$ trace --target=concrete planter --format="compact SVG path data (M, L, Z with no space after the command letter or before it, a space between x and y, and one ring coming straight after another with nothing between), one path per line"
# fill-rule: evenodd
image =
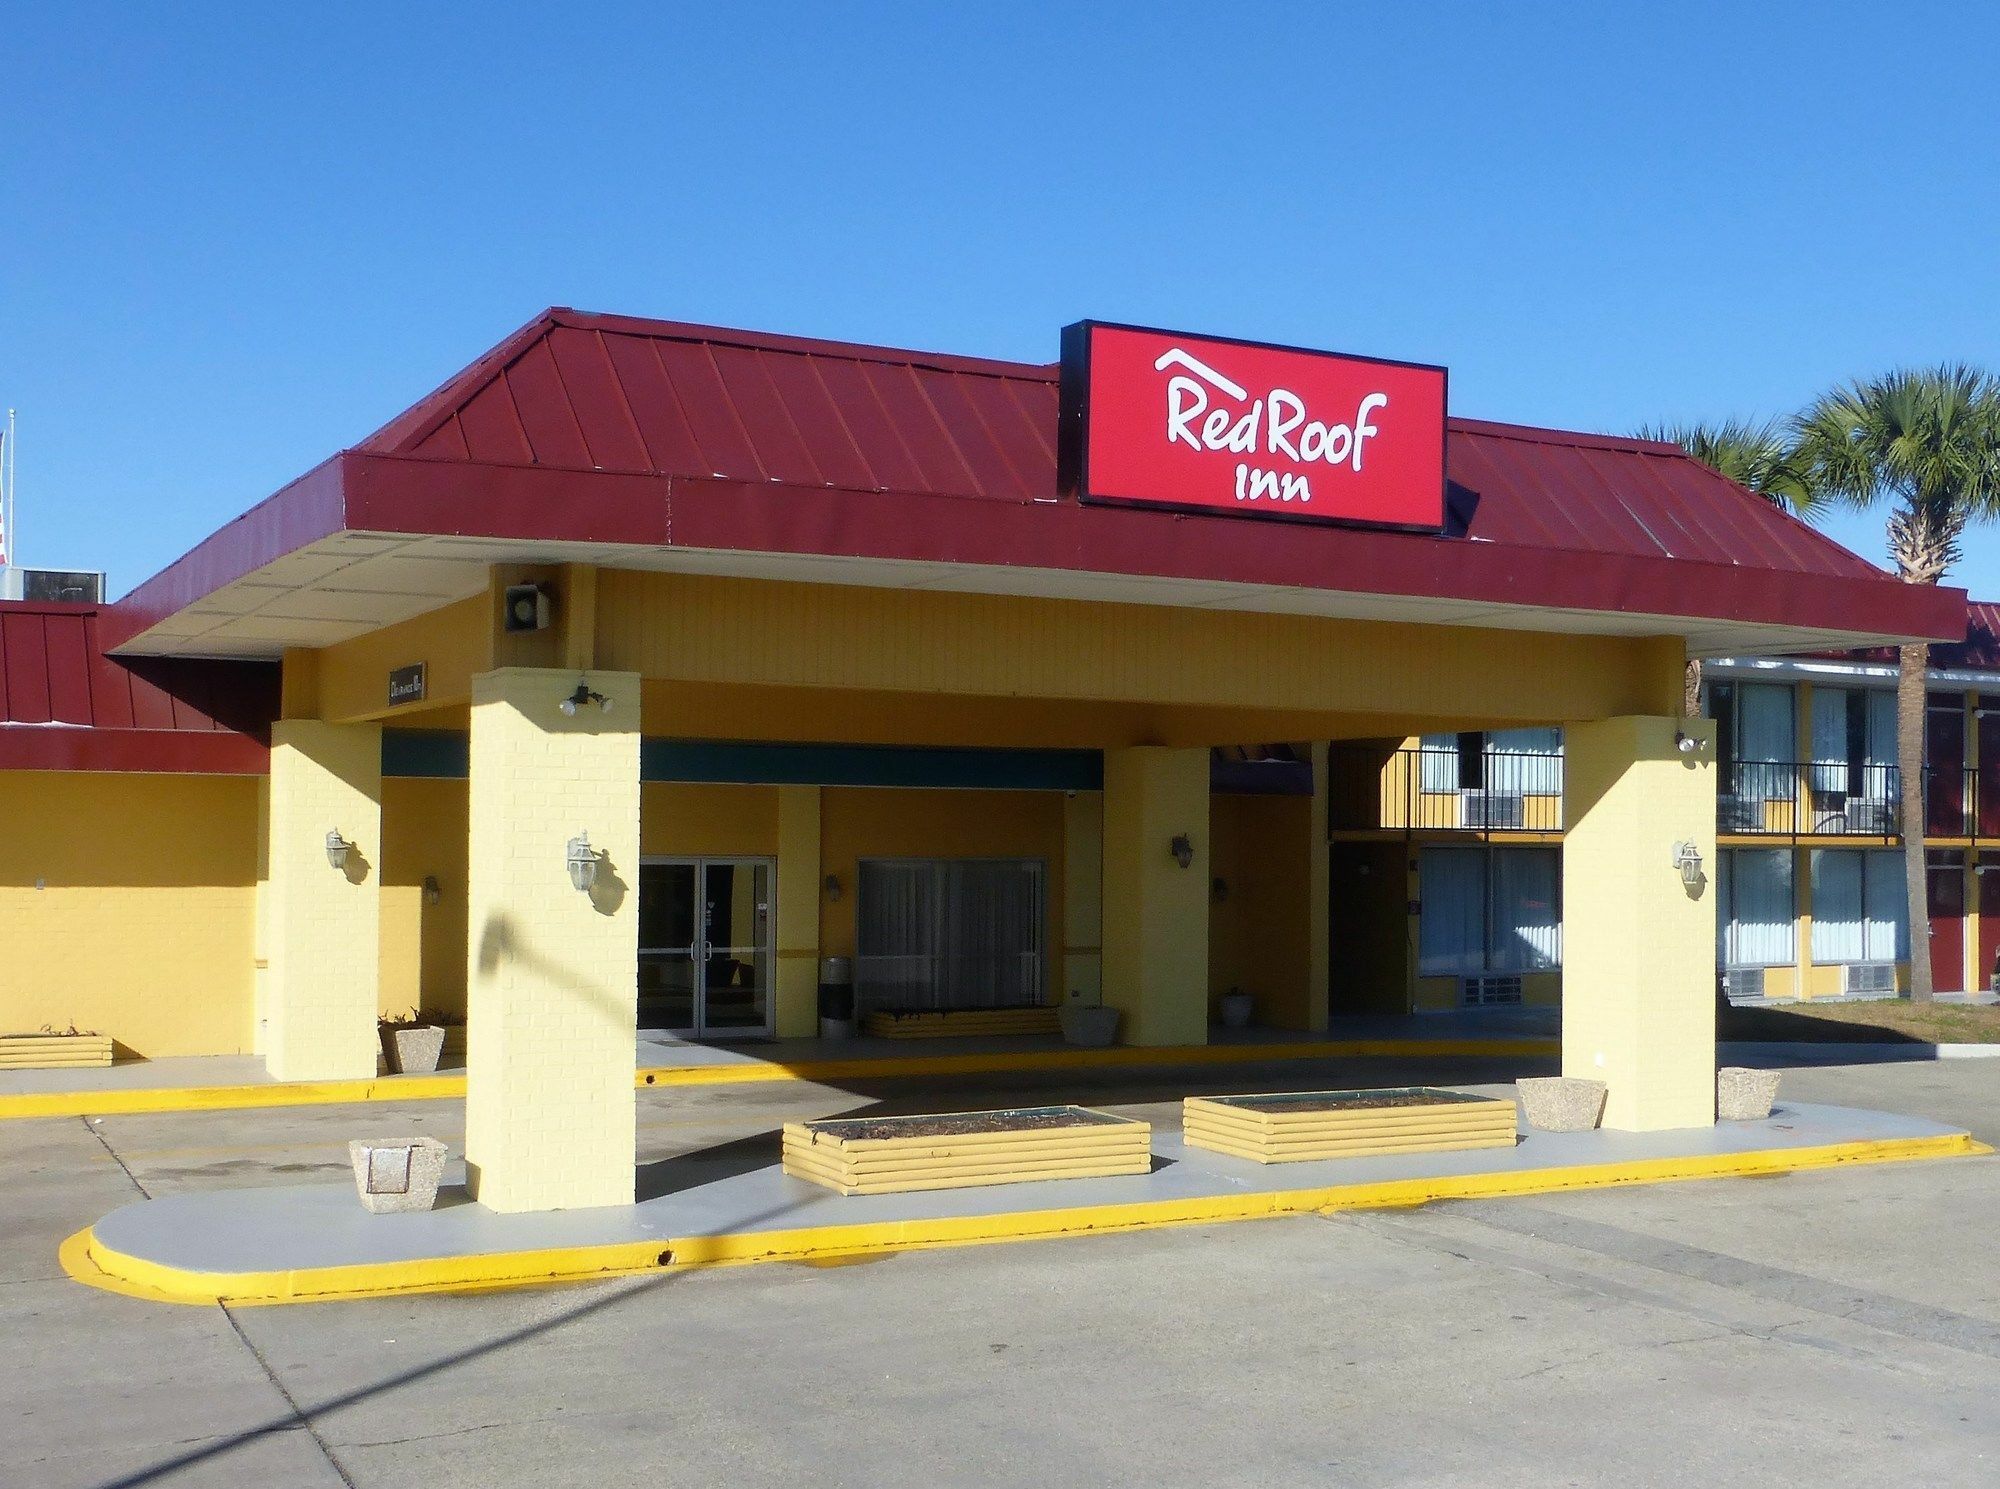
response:
M1530 1126L1543 1131L1564 1132L1594 1130L1600 1122L1608 1094L1608 1086L1605 1082L1573 1077L1520 1078L1515 1083L1523 1114Z
M373 1214L432 1210L448 1152L446 1145L432 1138L421 1137L380 1142L350 1141L350 1159L362 1204Z
M1761 1120L1769 1116L1780 1084L1781 1072L1735 1067L1723 1067L1717 1072L1717 1115L1719 1120Z
M1221 1025L1229 1029L1241 1029L1249 1026L1255 1013L1255 1003L1253 995L1239 991L1233 990L1220 998L1218 1004Z
M93 1034L51 1034L36 1033L0 1037L0 1070L30 1068L67 1068L111 1065L113 1061L113 1041L109 1036Z
M1065 1042L1074 1046L1103 1047L1114 1043L1120 1019L1120 1010L1113 1008L1075 1004L1064 1004L1059 1011L1060 1025Z
M1512 1146L1516 1143L1517 1117L1515 1102L1432 1088L1392 1089L1268 1094L1184 1099L1183 1134L1187 1144L1263 1163Z
M1057 1009L1045 1006L1028 1006L1011 1008L916 1011L879 1010L868 1014L863 1023L864 1031L871 1036L900 1039L911 1038L1053 1034L1059 1030Z
M1151 1171L1150 1124L1071 1105L934 1116L846 1119L783 1125L783 1172L850 1195L968 1187L1061 1178L1141 1174Z
M856 1024L852 1018L822 1016L819 1021L820 1037L825 1040L842 1040L854 1038L856 1032Z
M429 1073L437 1070L445 1043L446 1029L438 1025L382 1025L379 1031L386 1062L390 1073Z

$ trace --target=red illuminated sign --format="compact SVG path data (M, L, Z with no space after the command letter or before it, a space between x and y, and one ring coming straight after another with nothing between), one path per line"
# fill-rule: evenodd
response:
M1087 501L1342 522L1436 531L1444 527L1446 371L1442 368L1084 321L1063 331L1060 457L1065 491Z

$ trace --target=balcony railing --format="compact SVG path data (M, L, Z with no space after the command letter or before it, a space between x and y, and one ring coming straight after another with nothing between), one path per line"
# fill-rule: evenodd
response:
M1489 750L1475 752L1446 748L1404 748L1364 745L1336 745L1328 751L1329 830L1465 831L1479 833L1561 833L1564 760L1560 753L1531 754Z
M1563 832L1563 755L1428 747L1399 748L1386 744L1337 744L1328 751L1329 829L1335 831L1469 832L1483 835ZM1724 759L1717 767L1717 830L1722 836L1843 837L1896 841L1901 835L1901 772L1893 765ZM1977 767L1927 767L1922 775L1926 837L2000 842L2000 788L1983 794Z

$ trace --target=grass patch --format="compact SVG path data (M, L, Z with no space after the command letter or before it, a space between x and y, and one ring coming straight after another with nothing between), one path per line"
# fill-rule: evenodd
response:
M1775 1008L1731 1007L1719 1013L1718 1038L1727 1041L1841 1042L1868 1043L2000 1043L2000 1005L1932 1004L1924 1007L1899 1000L1878 1002L1801 1004Z

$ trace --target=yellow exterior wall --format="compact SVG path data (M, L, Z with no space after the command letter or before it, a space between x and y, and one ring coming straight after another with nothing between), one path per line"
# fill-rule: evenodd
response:
M822 816L820 787L788 784L777 789L777 873L775 925L774 1030L779 1038L808 1037L818 1034L818 961L822 888L821 849Z
M283 719L273 726L270 759L266 893L267 965L260 1044L272 1077L289 1081L369 1078L376 1073L381 889L380 728L369 724L331 724L311 719ZM353 845L343 869L329 862L326 837L334 830Z
M383 843L379 1009L385 1014L402 1015L413 1009L440 1011L463 1019L466 1008L466 923L468 796L466 780L389 778L383 781ZM425 904L422 885L427 875L438 882L438 903Z
M1208 1029L1209 913L1212 849L1209 751L1142 747L1106 752L1104 772L1104 885L1103 1002L1122 1011L1121 1038L1141 1046L1205 1044ZM1173 838L1185 834L1194 853L1185 868L1170 853Z
M0 942L6 962L0 973L0 1033L75 1026L109 1035L124 1052L147 1056L248 1052L252 1045L259 777L48 772L3 772L0 783Z
M1051 1002L1060 984L1063 927L1064 799L1060 793L1004 790L827 787L821 791L821 876L837 876L842 890L837 900L821 891L819 940L821 955L854 955L859 864L861 858L1033 858L1045 863L1045 986Z
M1605 1127L1640 1131L1709 1125L1714 1119L1715 776L1712 723L1661 717L1629 717L1570 724L1566 738L1566 817L1570 825L1563 852L1564 955L1563 1074L1608 1082ZM1685 890L1672 862L1677 841L1693 843L1710 878ZM1678 752L1675 736L1681 728L1708 745L1692 755Z
M1103 801L1101 791L1066 792L1063 799L1062 934L1061 982L1058 1000L1074 998L1086 1006L1101 1002L1103 879Z
M738 685L915 691L929 694L1164 703L1223 709L1292 710L1536 721L1663 709L1680 693L1685 654L1678 639L1593 637L1337 620L1299 616L606 570L600 572L597 597L598 662L655 678ZM1274 735L1223 736L1218 744ZM1281 737L1319 737L1322 731L1301 731Z
M491 646L488 598L481 594L316 652L315 706L318 716L331 720L378 718L393 723L403 716L441 706L466 704L472 675L486 666ZM388 675L393 669L420 662L426 665L426 697L420 703L391 708L387 702Z
M631 1203L635 1184L635 1103L633 1079L640 841L639 734L633 712L560 714L554 703L574 673L507 667L475 678L470 741L468 962L470 969L465 1150L470 1191L492 1210L516 1212ZM565 863L567 842L583 832L601 858L596 887L588 895L572 887ZM630 675L593 673L589 685L616 698L637 689Z
M1255 999L1255 1022L1281 1028L1311 1030L1315 1007L1325 1005L1327 988L1312 985L1312 801L1309 797L1217 794L1210 801L1210 877L1226 886L1221 900L1210 890L1208 968L1211 1009L1217 996L1239 986Z
M648 856L769 856L779 853L779 806L781 787L765 785L697 784L648 782L641 786L642 852Z

